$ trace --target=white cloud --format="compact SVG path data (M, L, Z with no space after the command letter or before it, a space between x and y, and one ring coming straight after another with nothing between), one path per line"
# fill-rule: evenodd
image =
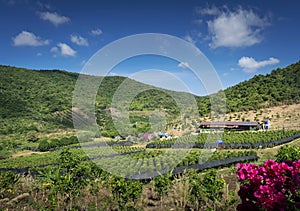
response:
M91 31L91 34L97 36L102 34L104 32L102 30L98 28L99 29L95 29Z
M211 20L207 21L208 29L211 39L210 48L225 47L236 47L251 46L261 42L263 38L261 32L265 27L265 26L269 25L268 20L260 17L251 10L245 10L241 8L234 11L231 11L225 7L222 11L217 8L214 7L210 8L198 9L200 15L209 15L214 17Z
M61 55L66 56L74 56L76 55L76 51L71 48L71 47L64 43L59 43L58 46L60 49Z
M58 43L57 46L52 47L50 50L50 52L54 53L54 57L58 56L56 54L56 53L60 53L63 56L74 56L76 55L76 51L74 50L68 45L64 43Z
M40 13L40 18L43 20L45 20L50 22L56 26L58 26L58 25L66 23L70 21L70 18L66 17L67 16L62 16L54 12L54 13L47 12L44 12Z
M23 31L15 37L13 38L13 42L14 46L39 46L48 45L50 42L50 40L44 40L32 33L27 31Z
M258 69L269 65L273 65L279 63L280 61L278 59L271 57L267 60L260 61L256 61L254 58L250 57L241 57L238 62L238 65L244 69L242 70L248 73L252 73L256 71Z
M52 7L50 4L39 2L41 1L37 1L36 3L39 8L45 10L43 9L50 10L52 9Z
M178 67L185 68L190 68L189 63L187 62L180 62L178 65Z
M196 40L191 37L193 36L189 35L186 35L182 38L188 42L193 43L191 44L196 44Z
M202 15L216 15L220 14L221 11L215 6L211 6L213 7L208 8L210 7L204 8L197 8L197 12Z
M50 52L51 52L55 53L59 51L59 49L55 46L56 47L52 47L50 50Z
M80 46L87 46L89 45L87 39L84 38L80 36L75 35L71 35L71 41L76 44Z

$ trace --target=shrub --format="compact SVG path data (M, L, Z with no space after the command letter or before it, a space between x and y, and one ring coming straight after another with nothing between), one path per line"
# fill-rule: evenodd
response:
M238 193L242 201L242 203L238 205L237 210L296 210L300 208L300 193L299 195L300 187L300 160L292 162L293 161L288 161L280 163L275 162L272 160L267 160L261 167L254 164L238 164L238 169L236 174L242 184Z
M14 192L15 190L14 191L15 186L19 181L20 176L15 174L14 173L9 171L10 172L0 172L0 199L5 197L9 194Z
M38 149L43 152L48 151L51 147L49 143L45 140L44 140L40 141L40 142L38 146Z
M49 140L49 142L44 140L41 141L38 147L39 150L42 151L48 151L48 150L57 148L69 145L78 143L78 140L76 136L72 136L68 137L64 137L60 139L54 138Z
M154 188L156 192L157 192L159 197L162 198L163 195L167 195L169 190L169 188L172 183L171 176L172 176L171 172L164 175L159 176L154 178Z
M113 175L110 180L110 185L112 189L112 193L115 199L118 203L120 209L122 210L126 209L131 210L133 210L136 200L141 196L142 190L142 183L139 181L135 181L127 180L123 178L119 177Z
M275 155L276 159L275 161L278 162L283 162L288 160L292 161L296 161L300 159L300 147L298 146L283 145L285 146L281 147L277 154Z
M189 180L190 198L190 199L195 205L195 209L199 211L201 206L208 206L213 204L215 205L220 203L224 192L223 192L225 185L225 180L221 178L217 175L217 171L214 169L210 169L204 172L204 174L200 174L193 170L188 171ZM208 207L206 208L210 208L212 207ZM206 203L209 202L211 203Z
M58 203L64 203L64 205L72 204L72 200L79 196L82 189L88 185L90 181L87 177L90 171L90 166L80 161L83 161L77 155L73 153L67 148L60 153L58 160L58 166L54 167L46 168L38 172L39 174L38 178L38 182L41 183L44 188L48 190L48 198L51 205L59 206Z
M27 134L27 141L30 142L37 142L39 139L37 136L35 131L29 131Z

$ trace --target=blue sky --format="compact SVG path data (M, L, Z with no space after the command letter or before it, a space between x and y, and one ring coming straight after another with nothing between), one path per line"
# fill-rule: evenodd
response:
M258 1L254 0L242 1L211 1L189 0L98 0L74 1L60 0L44 1L22 0L0 0L0 23L2 27L0 34L0 64L35 69L58 69L76 72L80 72L88 60L101 48L118 39L131 35L143 33L160 33L175 36L191 43L201 50L215 68L224 88L231 86L248 79L257 74L266 74L279 67L284 67L299 60L300 38L300 15L298 11L300 7L300 2L296 0L278 1ZM168 71L189 85L191 92L200 95L206 95L205 91L194 87L201 87L189 69L189 62L180 62L156 56L140 56L118 64L109 75L119 75L130 76L138 71L153 69Z

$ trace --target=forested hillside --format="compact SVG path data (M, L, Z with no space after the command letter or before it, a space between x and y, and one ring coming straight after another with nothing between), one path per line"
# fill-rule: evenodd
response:
M40 131L62 127L72 128L72 116L71 114L73 93L78 74L59 70L47 70L37 71L7 66L0 66L0 134L7 134L32 130ZM290 104L300 102L300 61L285 68L277 69L266 75L258 75L247 81L238 84L225 90L227 107L227 112L232 112L242 110L255 110L263 107L267 107L282 104ZM145 132L149 127L149 116L147 112L157 109L162 110L166 113L166 118L170 121L174 120L179 114L179 109L176 105L175 100L170 96L173 92L159 89L128 79L130 83L128 90L129 94L133 93L142 88L148 90L137 95L131 103L130 108L131 114L130 118L132 126L136 128L137 132ZM105 77L101 84L95 105L96 114L99 126L101 127L104 135L111 136L117 135L110 115L112 98L117 89L126 78L117 76ZM210 102L208 96L203 97L196 97L200 115L207 115L210 110ZM189 94L181 93L175 93L183 100L188 99ZM97 78L93 76L95 80L99 80Z
M72 127L72 101L73 93L78 74L64 71L54 70L48 70L36 71L7 66L0 66L0 96L1 100L0 105L0 134L8 134L16 132L24 132L30 130L35 130L39 131L58 128L59 127ZM161 109L165 111L169 119L175 118L179 113L175 102L169 95L170 91L163 90L128 79L127 81L129 94L138 90L143 89L148 90L137 95L130 105L130 111L153 111L156 109ZM96 100L95 107L96 114L99 125L102 129L103 134L110 136L117 135L110 116L111 102L114 94L120 85L126 78L117 76L103 78ZM139 114L132 113L131 118L132 122L140 121L145 122L137 127L137 132L145 131L149 127L148 118L145 113ZM183 93L175 93L181 97L189 96L189 94ZM93 76L87 76L93 78L90 80L100 80L101 78Z
M0 66L0 103L1 133L5 134L17 132L22 132L28 130L36 130L44 128L51 128L56 124L49 118L51 114L71 108L72 98L72 91L77 78L77 74L57 70L47 71L34 71L26 69L6 66Z
M295 103L300 102L300 62L296 62L298 63L293 64L281 69L281 68L274 70L269 74L265 75L256 75L251 79L247 81L242 82L236 85L225 90L227 106L228 112L232 112L240 110L256 110L263 107L269 107L282 104L291 104Z

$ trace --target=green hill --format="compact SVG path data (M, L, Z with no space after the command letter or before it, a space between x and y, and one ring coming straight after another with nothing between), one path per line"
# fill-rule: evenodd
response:
M44 131L51 129L64 128L72 128L72 103L73 93L78 74L57 70L45 70L37 71L7 66L0 66L0 95L1 99L0 106L0 134L21 133L31 130ZM111 103L114 94L118 88L125 80L129 85L127 94L132 95L136 90L147 89L147 91L138 94L131 103L129 108L131 112L130 119L132 123L141 122L141 124L135 126L137 133L147 131L150 127L147 113L156 109L160 109L165 111L167 119L171 121L179 115L179 111L174 100L169 95L176 92L163 90L128 79L124 77L115 76L104 78L98 91L95 106L96 115L98 124L102 129L103 135L112 136L118 135L113 125L112 119L110 115ZM185 93L175 93L182 100L192 95ZM85 76L92 80L98 80L102 78L93 76ZM118 107L123 105L113 105Z
M75 73L57 70L31 70L7 66L0 66L0 134L21 133L32 130L41 131L60 128L72 128L72 100L75 83L79 75ZM102 131L102 135L109 136L114 136L118 135L113 123L110 113L114 109L122 108L124 102L116 105L110 105L115 92L124 81L129 82L128 95L133 95L138 89L148 89L137 95L130 104L130 122L136 133L146 132L150 127L149 116L154 110L158 110L162 111L166 118L167 122L174 125L178 119L180 111L171 95L176 94L180 100L188 102L190 94L163 90L122 77L117 76L105 77L100 86L96 100L95 107L97 122ZM232 112L242 110L255 110L260 108L283 104L291 104L300 102L300 62L281 69L277 69L266 75L258 75L247 81L242 82L225 90L227 107L227 112ZM210 102L208 96L196 98L200 115L207 115L210 111ZM192 119L194 114L188 112L186 118ZM99 77L91 76L86 76L98 81ZM188 111L193 108L185 108Z
M251 79L240 83L232 87L226 89L225 92L227 100L227 106L228 112L233 112L241 110L256 110L260 108L264 108L278 105L283 104L291 104L300 102L300 61L284 68L279 68L266 75L256 75Z
M300 102L300 62L297 62L288 66L284 68L279 68L266 75L256 75L249 80L240 83L234 86L228 88L224 90L226 97L226 113L232 112L241 111L257 110L261 108L266 108L279 105L286 104L292 104ZM205 97L198 97L197 100L198 100L199 112L204 115L208 114L210 106L209 99L206 95Z

